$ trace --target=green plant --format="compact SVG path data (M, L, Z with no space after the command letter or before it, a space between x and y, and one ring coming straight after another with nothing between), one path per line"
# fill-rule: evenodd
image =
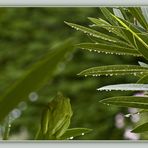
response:
M85 128L73 128L67 129L69 128L72 115L73 114L70 102L70 99L65 97L60 93L58 93L53 100L50 101L44 109L42 115L41 120L41 124L38 132L36 136L36 139L41 140L62 140L73 139L74 137L83 135L91 131L91 129Z
M2 111L1 113L0 111L0 118L1 124L3 120L3 140L8 140L12 122L15 119L11 119L11 112L20 102L25 101L28 99L29 94L42 88L48 81L52 79L52 76L57 66L65 57L69 52L73 50L72 44L72 40L70 39L61 44L57 45L48 53L36 63L33 65L31 67L21 78L0 97L0 107ZM70 99L69 99L65 97L60 93L58 93L56 97L50 101L43 111L41 121L41 127L40 127L35 139L40 140L56 140L73 139L74 137L82 135L91 131L91 129L85 128L75 128L67 129L70 125L71 115L72 117L72 111L70 103ZM8 103L10 99L12 99L11 103Z
M75 29L83 32L89 36L93 42L89 43L82 43L77 45L77 47L90 51L99 53L102 52L107 54L128 55L132 56L141 57L146 60L148 60L148 33L147 35L148 28L148 24L145 16L148 15L140 8L136 8L130 7L132 8L116 8L110 9L104 8L100 8L105 18L106 19L96 18L87 18L93 23L90 27L86 27L77 24L66 22L65 23ZM132 75L138 77L137 83L127 84L122 84L107 86L97 89L100 90L110 90L141 91L146 92L141 96L118 96L105 99L100 101L101 102L107 104L111 104L126 107L133 107L142 109L148 109L147 93L148 89L148 65L143 62L139 62L139 65L114 65L94 67L84 70L77 75L84 76L105 76L128 75ZM147 122L139 127L135 128L132 132L141 132L148 131ZM142 111L148 111L144 110Z

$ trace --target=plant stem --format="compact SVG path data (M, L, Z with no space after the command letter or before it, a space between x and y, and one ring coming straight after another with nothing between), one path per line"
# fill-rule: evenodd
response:
M9 122L9 117L8 117L5 124L3 136L3 140L8 140L10 131L11 125Z

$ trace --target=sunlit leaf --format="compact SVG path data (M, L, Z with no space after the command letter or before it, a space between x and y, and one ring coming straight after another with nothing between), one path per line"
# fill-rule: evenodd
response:
M139 30L130 23L124 20L120 19L113 15L112 16L124 27L133 35L134 43L137 48L146 59L148 59L148 46L147 42L148 40L146 34L145 36L141 36L137 34L141 32Z
M145 19L143 14L140 8L138 7L131 7L127 8L129 9L131 13L138 21L144 28L148 29L148 25L146 19Z
M102 87L96 90L102 91L101 90L111 91L112 90L119 90L124 91L122 90L127 91L148 91L148 84L118 84L116 85L110 85Z
M91 76L99 76L103 75L107 76L120 75L132 75L136 76L138 74L145 74L143 73L147 74L148 72L148 68L140 67L142 66L132 65L108 65L110 66L105 66L93 67L85 70L79 73L78 75Z
M148 64L147 64L143 62L138 61L138 62L141 67L145 67L148 68Z

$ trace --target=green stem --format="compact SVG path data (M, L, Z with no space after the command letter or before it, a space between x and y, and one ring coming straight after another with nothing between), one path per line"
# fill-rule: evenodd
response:
M10 131L11 125L9 121L9 116L8 119L6 121L5 127L4 127L3 140L8 140Z

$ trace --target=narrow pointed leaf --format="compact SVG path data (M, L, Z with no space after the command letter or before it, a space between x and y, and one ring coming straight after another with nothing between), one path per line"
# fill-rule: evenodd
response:
M138 62L141 67L145 67L148 68L148 64L147 64L143 62L138 61Z
M113 15L107 8L103 7L99 9L101 10L101 11L105 17L109 22L112 26L120 26L120 25L117 20L113 17ZM123 36L124 40L125 38L127 42L132 45L129 39L125 33L121 28L119 31L118 29L118 33L119 33Z
M133 16L134 16L143 27L148 30L148 25L146 19L145 19L143 14L140 8L136 7L132 7L128 8Z
M59 138L62 139L67 139L71 137L81 136L92 131L92 129L84 128L70 128L72 129L67 129L67 131Z
M110 32L111 32L124 39L126 38L121 34L121 30L126 28L119 26L114 26L110 24L104 20L100 18L99 19L95 18L88 17L90 18L88 18L91 22L95 23L98 27L101 27L109 31ZM124 41L123 43L129 46L129 44L128 43Z
M31 92L36 91L45 85L52 77L51 77L58 64L72 48L72 41L70 40L68 41L67 41L55 48L54 49L53 51L46 54L46 56L41 59L40 60L40 61L36 63L17 81L16 82L8 91L1 95L0 100L0 110L1 108L0 117L0 121L15 107L17 106L19 102L24 101L28 99L28 96Z
M148 91L148 84L119 84L115 85L110 85L102 87L96 90L102 91L100 90L106 90L106 91L110 90L108 91L114 90L129 91Z
M114 45L109 45L98 43L80 43L82 44L78 44L77 47L91 51L98 52L98 53L102 52L107 54L111 54L124 55L138 56L138 57L143 55L140 54L142 53L140 53L135 49L123 47Z
M144 97L128 96L120 96L116 97L113 97L101 100L100 102L102 103L116 105L122 107L131 107L144 109L148 109L148 97L144 96Z
M143 14L146 21L148 22L148 7L146 5L145 7L141 7L142 14Z
M110 12L107 8L103 7L99 9L101 10L101 11L105 17L112 25L117 26L118 26L118 24L117 20L115 20L112 16Z
M107 66L102 66L90 68L83 71L78 74L78 75L91 76L99 76L103 75L107 76L120 75L133 75L135 76L141 74L145 74L143 73L147 74L148 72L148 68L140 67L142 66L132 65L111 65Z
M148 130L148 122L147 122L143 124L139 126L138 126L134 129L130 132L139 133L147 132Z
M143 35L141 36L136 33L141 33L140 32L140 31L138 32L138 29L131 24L130 25L127 21L123 20L120 19L113 15L112 15L118 22L130 32L133 36L135 47L137 47L137 49L142 53L140 54L144 54L143 55L148 61L148 45L147 43L148 39L146 35L144 37Z
M124 17L120 10L120 9L113 8L113 11L116 16L120 18L124 19Z
M120 43L124 42L120 40L109 35L107 35L103 33L97 31L87 27L82 26L77 24L66 22L65 21L66 24L77 30L79 30L85 33L90 35L91 36L98 38L100 38L107 41L115 43L118 42L122 42Z

